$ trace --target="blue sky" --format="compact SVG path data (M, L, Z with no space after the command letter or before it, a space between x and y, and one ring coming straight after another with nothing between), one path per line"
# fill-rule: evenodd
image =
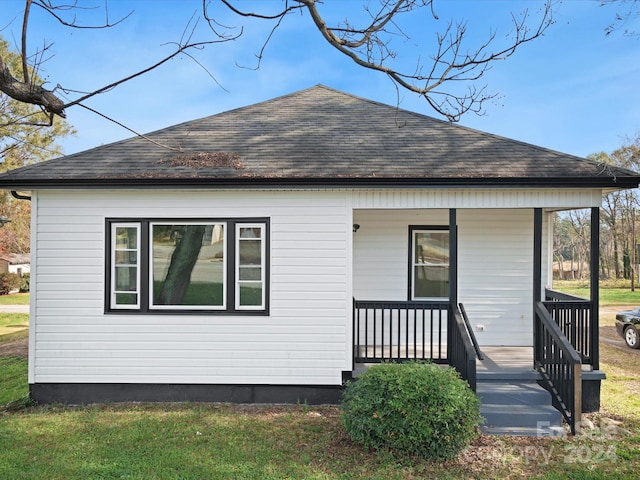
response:
M640 133L640 37L625 37L620 31L606 37L603 30L615 18L615 9L600 6L597 0L566 0L556 4L556 22L541 39L525 45L512 57L496 64L478 84L501 96L485 106L485 115L466 114L459 123L472 128L580 156L601 151L611 152ZM241 68L237 64L251 66L272 24L247 21L243 36L235 42L213 45L193 54L224 89L219 86L200 65L184 55L148 74L89 101L85 104L141 133L259 102L318 84L391 105L398 103L397 90L385 75L363 69L327 45L306 17L295 15L285 20L269 43L260 70ZM179 40L192 14L200 8L201 0L109 1L111 19L133 10L134 14L123 23L109 30L82 30L63 28L35 8L32 13L29 34L30 50L52 41L51 56L42 66L40 74L53 85L89 92L156 62L172 50L165 44ZM543 0L508 1L440 0L435 5L442 27L450 14L469 23L470 48L495 29L498 42L509 32L510 11L518 14L527 9L535 16ZM77 135L62 142L66 154L72 153L133 136L130 132L77 106L68 109L68 121L77 129ZM413 16L406 26L413 39L398 42L399 61L414 65L417 55L428 57L433 36L428 10L423 17ZM0 34L11 43L20 37L21 1L0 0ZM361 14L362 0L326 0L321 9L329 19ZM399 107L440 118L417 94L401 91ZM78 20L99 22L104 16L104 10L79 11ZM218 7L222 23L240 26L240 22ZM277 0L236 3L266 5L273 11L283 3ZM198 25L197 39L208 35L204 24ZM79 2L86 5L98 5L100 0Z

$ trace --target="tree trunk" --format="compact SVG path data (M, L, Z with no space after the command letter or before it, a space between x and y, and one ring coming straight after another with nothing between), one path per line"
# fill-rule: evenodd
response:
M156 301L158 305L181 305L187 290L190 284L191 275L201 249L205 230L205 225L190 225L185 227L183 234L177 244L175 249L171 257L170 263L166 277Z

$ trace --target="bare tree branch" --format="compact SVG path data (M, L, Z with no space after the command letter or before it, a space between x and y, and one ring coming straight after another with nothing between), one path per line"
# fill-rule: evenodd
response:
M66 117L64 110L72 106L77 105L92 97L106 92L122 84L147 73L159 67L187 50L200 49L207 45L234 40L242 33L235 36L219 35L218 39L200 42L190 42L198 20L192 18L185 29L185 34L179 43L176 43L175 51L154 64L130 75L109 84L86 94L76 99L66 103L52 91L31 83L28 74L26 39L29 13L32 4L41 7L54 16L58 21L64 25L76 28L107 28L119 23L128 17L131 13L114 23L110 23L107 16L106 22L102 27L94 26L80 26L75 19L70 22L63 19L52 11L62 8L76 8L75 4L64 7L54 5L49 1L39 1L25 0L25 12L22 32L22 50L21 55L24 73L24 81L17 80L11 73L8 67L0 56L0 91L19 101L40 106L49 115L51 122L54 114L64 118ZM205 68L208 74L213 78L210 72ZM193 26L189 32L189 25ZM38 122L37 126L44 126Z
M33 4L41 7L46 12L52 16L61 24L65 26L81 29L101 29L113 27L123 22L133 14L135 10L132 10L127 14L112 23L109 21L108 8L108 4L105 2L105 23L96 25L83 25L76 23L76 19L75 15L72 21L67 21L55 13L56 10L63 10L86 9L86 8L78 6L77 1L70 5L55 5L49 0L44 0L40 1L36 0ZM30 4L33 0L25 0ZM28 10L29 5L27 5Z
M399 37L407 40L411 38L403 29L400 22L404 15L415 13L422 8L427 8L430 16L438 22L434 0L376 0L380 3L375 9L364 6L368 19L360 26L347 19L330 26L319 10L320 0L287 0L273 13L257 11L267 3L259 3L255 11L242 11L230 0L217 0L226 10L243 19L254 19L274 23L256 56L258 69L268 45L281 24L293 13L307 13L314 27L326 42L357 65L387 75L399 90L406 90L422 96L434 110L451 121L456 121L467 112L483 113L483 103L497 96L487 92L485 86L476 86L477 82L495 62L510 57L521 46L541 36L553 22L552 0L543 0L541 13L533 28L528 27L532 19L528 10L518 17L512 15L513 33L507 45L495 48L496 32L491 32L485 42L472 49L467 49L467 26L465 22L448 21L442 32L436 32L431 54L416 59L416 64L408 69L396 66L399 54L392 46L392 40ZM93 29L113 27L130 17L134 10L112 22L109 16L108 2L104 3L105 21L98 25L83 25L74 14L83 9L76 0L70 0L69 4L58 3L54 0L25 0L21 39L22 81L16 79L0 55L0 91L18 101L39 106L48 117L51 125L55 115L65 118L65 109L77 105L87 108L84 101L158 68L183 53L197 63L215 80L209 70L189 52L211 45L235 40L243 34L244 26L234 31L213 18L211 5L215 0L202 0L201 14L216 38L200 41L193 40L198 20L194 15L189 21L179 42L174 43L176 49L157 62L132 74L65 102L54 92L36 84L33 80L49 46L38 49L35 54L29 56L27 46L29 16L34 5L43 10L61 24L73 28ZM62 90L69 93L73 90L58 86ZM640 0L618 0L635 2Z
M46 112L53 113L65 119L64 107L64 103L52 92L40 86L22 82L13 77L7 65L0 56L0 90L9 96L19 101L40 106L44 108Z
M482 77L494 62L512 56L518 47L541 36L548 27L553 23L551 1L546 1L541 20L533 32L527 27L528 11L523 14L520 20L512 15L514 27L514 38L509 46L496 52L489 52L488 48L495 38L495 33L482 45L471 52L462 54L461 50L466 31L466 24L460 23L453 30L453 24L449 23L445 33L437 36L437 51L432 60L432 67L427 75L422 75L420 66L412 73L405 73L386 65L386 60L397 56L383 40L380 34L389 33L386 29L389 23L399 15L412 11L419 7L430 6L433 17L437 18L433 9L433 0L406 0L384 1L380 12L374 16L369 26L363 29L328 27L317 8L317 0L295 0L306 7L316 27L328 43L360 66L384 73L403 88L423 96L436 111L452 121L456 121L469 110L481 112L483 102L496 96L485 93L485 88L477 89L471 86L465 95L435 90L444 84L454 81L475 81ZM372 54L374 46L381 52L377 56Z

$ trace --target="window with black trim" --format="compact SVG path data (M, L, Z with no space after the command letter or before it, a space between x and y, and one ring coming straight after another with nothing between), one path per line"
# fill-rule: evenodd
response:
M196 312L251 313L266 314L268 310L268 242L269 220L261 219L138 220L134 219L107 219L107 295L106 310L113 312Z
M409 295L411 300L419 300L449 298L449 231L447 227L432 227L410 226L410 238L409 281Z

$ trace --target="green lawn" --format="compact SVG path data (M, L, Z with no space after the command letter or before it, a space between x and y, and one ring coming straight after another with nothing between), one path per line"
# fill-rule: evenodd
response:
M29 315L22 313L0 313L0 343L12 340L25 335L29 325Z
M15 293L17 294L4 295L0 295L0 305L29 305L30 297L29 293Z
M599 299L601 306L632 305L640 305L640 284L636 285L635 291L631 291L630 285L630 281L607 281L601 282ZM584 280L566 281L559 281L555 280L553 287L556 290L584 298L589 298L590 294L589 282Z
M8 404L22 401L28 397L27 368L27 359L11 356L7 357L0 357L0 410ZM0 417L0 422L2 421L2 417Z

